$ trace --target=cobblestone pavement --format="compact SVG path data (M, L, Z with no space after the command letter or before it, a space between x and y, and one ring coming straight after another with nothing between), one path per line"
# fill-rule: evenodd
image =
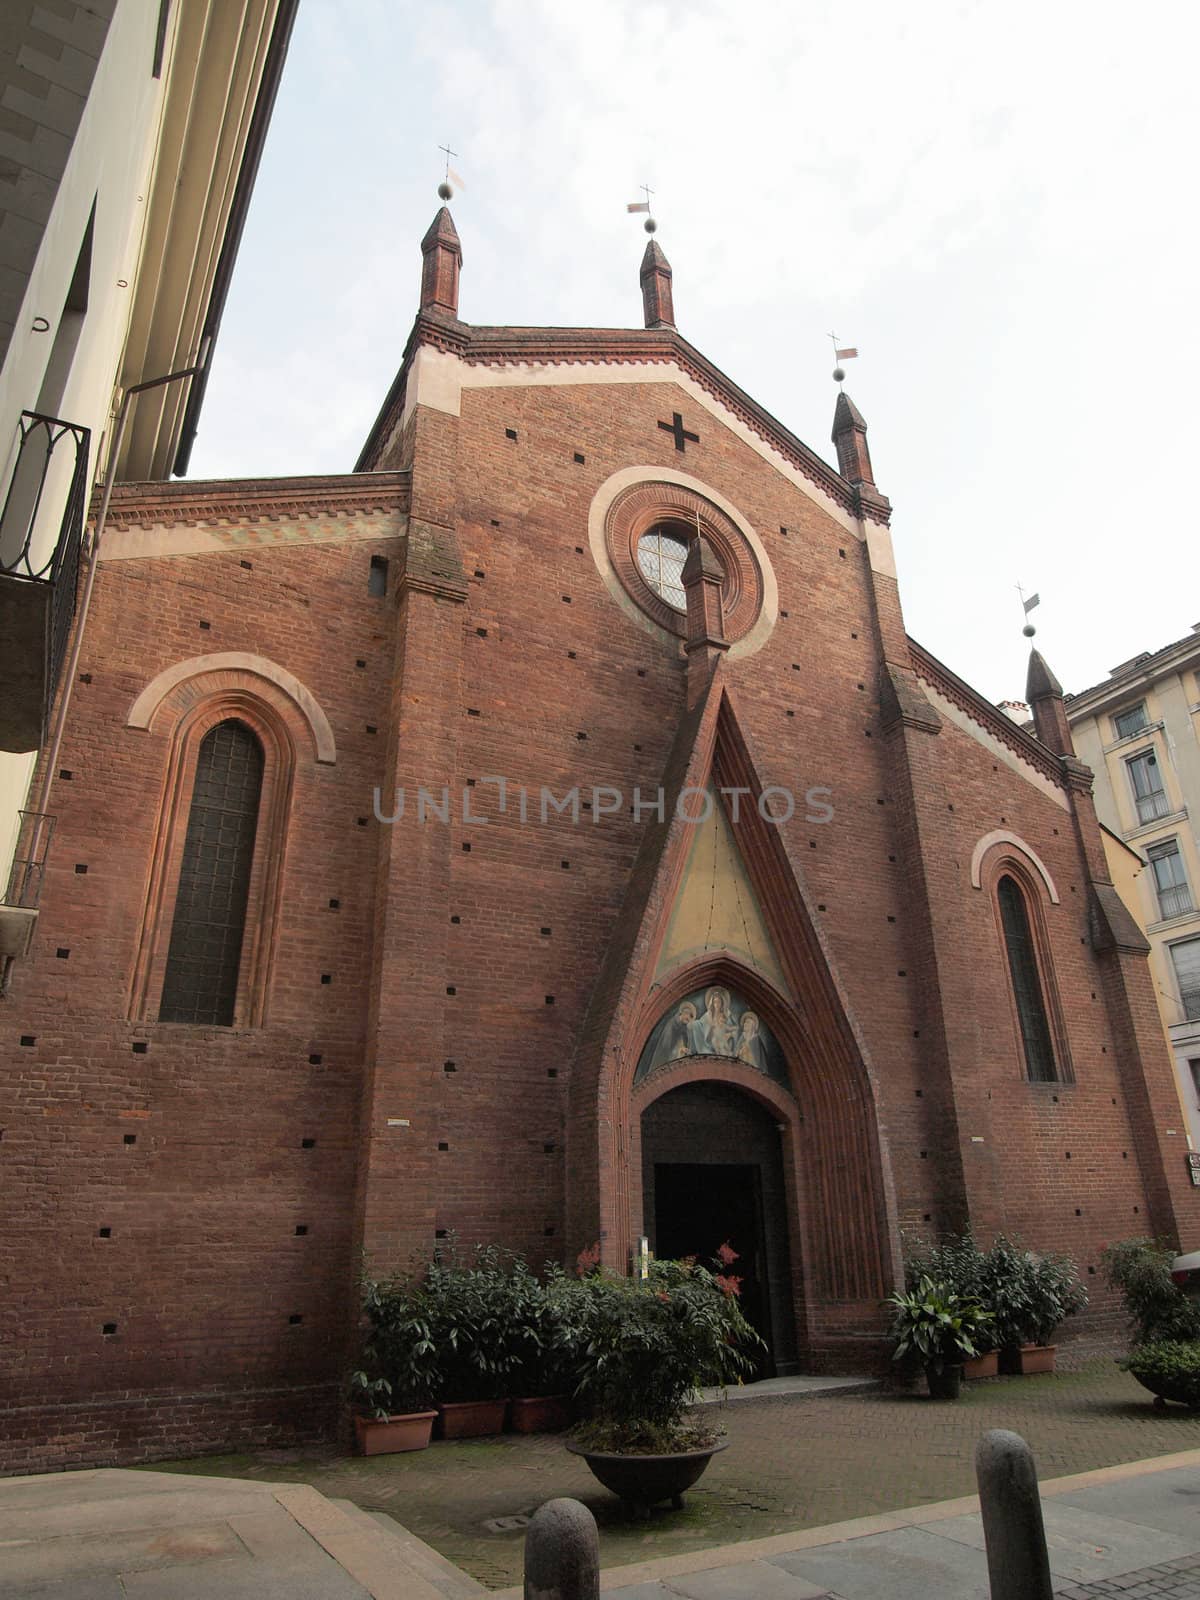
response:
M576 1496L593 1510L600 1527L602 1565L615 1567L975 1493L973 1451L983 1430L1011 1427L1029 1441L1042 1479L1200 1447L1200 1418L1181 1409L1153 1410L1150 1396L1109 1357L1057 1375L992 1379L968 1385L960 1402L932 1402L922 1393L859 1392L756 1401L729 1407L721 1414L731 1442L677 1512L661 1507L649 1523L625 1523L618 1504L554 1435L437 1443L424 1452L371 1458L300 1456L277 1451L174 1463L172 1469L310 1483L326 1495L387 1513L488 1587L501 1588L520 1582L524 1526L535 1507L556 1495ZM1140 1589L1122 1590L1126 1600L1143 1600Z
M1122 1600L1155 1600L1159 1597L1168 1597L1172 1600L1197 1600L1200 1595L1200 1554L1094 1583L1061 1588L1055 1591L1060 1600L1099 1600L1103 1597L1118 1596Z

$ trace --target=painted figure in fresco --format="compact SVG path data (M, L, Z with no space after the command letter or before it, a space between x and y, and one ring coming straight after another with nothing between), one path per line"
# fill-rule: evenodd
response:
M705 992L705 1014L691 1024L690 1037L692 1053L735 1056L737 1047L737 1029L732 1017L729 989L713 986Z
M756 1013L747 1009L742 1015L740 1032L736 1053L738 1059L765 1073L767 1069L767 1059L764 1041L759 1032L759 1019Z
M691 1036L690 1030L697 1017L697 1008L693 1002L685 1000L680 1004L674 1017L666 1021L663 1025L656 1050L653 1063L656 1067L666 1062L682 1058L692 1053Z

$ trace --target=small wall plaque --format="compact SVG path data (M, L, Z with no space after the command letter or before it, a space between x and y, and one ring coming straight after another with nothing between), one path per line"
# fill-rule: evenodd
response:
M1187 1167L1192 1186L1200 1187L1200 1152L1188 1152L1186 1156Z

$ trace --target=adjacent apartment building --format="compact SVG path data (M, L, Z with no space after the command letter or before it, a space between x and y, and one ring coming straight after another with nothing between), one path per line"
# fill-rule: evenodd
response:
M31 792L37 750L47 742L82 581L85 516L93 487L107 471L122 401L141 385L203 362L215 336L298 0L9 0L0 10L0 993L10 960L29 947L54 826L51 762ZM115 472L120 478L161 479L185 469L204 387L201 374L134 394Z
M1175 1061L1179 1090L1193 1144L1200 1149L1200 736L1200 622L1188 635L1154 652L1144 652L1114 668L1105 681L1067 699L1067 713L1078 755L1091 766L1096 776L1095 799L1100 820L1141 857L1147 866L1134 880L1135 912L1150 942L1153 977Z

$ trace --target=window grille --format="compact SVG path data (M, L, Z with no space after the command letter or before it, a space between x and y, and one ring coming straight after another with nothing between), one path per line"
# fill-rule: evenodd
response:
M688 546L685 540L657 526L642 535L638 542L638 565L643 577L656 594L677 610L686 611L686 595L682 581L682 570L687 558Z
M227 719L209 731L200 744L159 1014L162 1021L228 1026L234 1021L240 963L263 772L263 752L257 737L242 722Z
M1177 841L1172 839L1150 847L1147 853L1154 874L1161 918L1165 919L1185 914L1193 909L1191 894Z
M1025 898L1015 879L1005 876L1000 879L997 891L1013 990L1017 1008L1028 1077L1031 1081L1050 1082L1057 1078L1053 1047Z

